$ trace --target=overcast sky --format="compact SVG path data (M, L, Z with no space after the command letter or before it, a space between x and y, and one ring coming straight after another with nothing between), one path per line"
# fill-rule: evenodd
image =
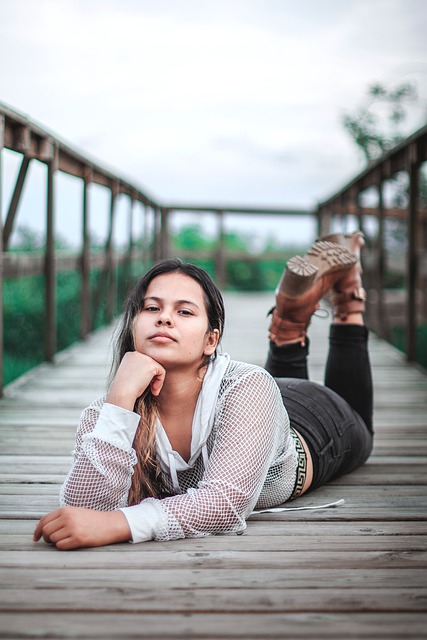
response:
M148 0L0 0L0 100L53 131L67 142L140 185L148 193L164 202L248 204L253 206L314 207L362 169L363 162L341 126L341 116L362 104L369 84L378 81L390 87L407 80L417 83L419 98L412 108L405 132L411 132L427 122L427 0ZM7 181L4 198L7 203L10 178L16 165L7 157L4 170Z

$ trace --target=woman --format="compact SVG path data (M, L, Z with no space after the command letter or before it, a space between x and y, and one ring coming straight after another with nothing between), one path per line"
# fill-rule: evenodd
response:
M77 434L73 466L61 490L61 508L43 517L35 528L34 541L43 539L61 549L98 546L124 541L166 540L220 533L242 532L253 509L272 507L296 497L358 467L368 459L372 446L372 384L367 346L368 332L363 322L364 294L361 283L360 250L364 243L362 233L330 236L315 243L303 259L297 256L289 261L279 284L270 329L270 348L265 370L257 366L231 361L228 355L216 353L224 325L224 308L220 292L204 270L172 259L156 265L141 279L128 299L117 344L114 372L106 397L97 400L83 412ZM307 380L307 360L309 341L305 334L312 315L328 290L334 313L324 387Z

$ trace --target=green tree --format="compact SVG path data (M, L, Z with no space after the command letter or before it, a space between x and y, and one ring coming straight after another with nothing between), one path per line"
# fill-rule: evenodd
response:
M407 120L409 104L417 99L417 90L414 84L408 82L402 83L392 88L387 88L384 84L377 82L368 87L363 105L356 108L354 112L344 114L342 118L342 124L357 148L362 154L368 164L380 158L384 153L392 148L404 139L403 126ZM387 219L386 230L386 244L392 250L404 251L406 247L406 225L403 220L393 219ZM390 204L398 209L406 207L408 199L408 182L407 177L397 174L391 179L394 185L394 193ZM427 206L427 180L425 172L421 170L419 176L419 200L422 206Z
M11 248L13 251L32 252L32 251L39 252L44 249L45 243L45 238L43 234L36 231L27 225L18 225L12 236L12 244Z
M29 226L21 223L13 232L11 249L12 251L27 252L40 252L45 249L46 241L44 233L35 230ZM70 247L68 240L63 236L57 234L55 238L55 248L58 250L68 250Z
M197 224L192 224L181 227L172 237L173 246L176 250L191 251L200 251L212 247L213 241L208 239L205 235L201 226Z
M352 113L345 113L342 117L343 126L368 163L379 158L385 152L400 142L405 137L401 129L407 118L407 104L417 99L416 87L411 83L403 83L389 90L382 83L375 83L368 87L365 104L359 107ZM376 111L375 106L381 107Z

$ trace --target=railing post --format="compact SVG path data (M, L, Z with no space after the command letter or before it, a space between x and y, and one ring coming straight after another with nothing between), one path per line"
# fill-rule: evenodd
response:
M340 224L340 228L342 233L345 234L348 230L347 226L348 220L348 206L349 198L347 193L341 195L341 205Z
M419 288L421 296L420 306L421 318L424 325L427 321L427 216L423 205L423 212L419 211L419 242L418 249L421 262L418 262L418 272L420 280L419 284ZM421 208L421 202L419 201L420 210Z
M152 253L153 257L153 262L158 262L161 258L160 238L161 228L161 222L160 211L159 207L153 207L153 218L154 216L153 225L153 249Z
M160 226L159 249L159 259L163 260L169 257L169 219L169 209L161 208L160 211Z
M145 270L149 263L154 261L153 250L154 252L154 228L152 234L152 241L150 247L149 230L149 211L153 212L146 203L144 206L143 234L142 243L142 261Z
M45 360L49 362L53 362L57 346L57 338L56 333L57 329L56 298L56 277L55 254L55 222L54 199L54 188L55 176L58 162L57 149L55 143L51 143L45 147L50 147L50 157L47 161L47 205L46 228L45 267Z
M92 178L92 170L85 170L84 176L83 191L82 224L82 243L81 266L81 305L80 336L82 340L86 339L91 330L92 320L91 313L90 277L89 242L88 224L89 216L89 188Z
M362 211L362 207L360 201L360 191L355 197L355 205L356 213L358 221L358 228L365 236L365 226L364 221L365 219Z
M318 212L318 237L321 237L330 233L331 227L331 221L332 215L329 207L327 208L323 207L319 207Z
M114 181L111 188L110 212L109 217L109 230L105 249L106 255L106 267L108 276L107 309L106 311L107 321L111 322L114 316L116 297L116 273L113 255L113 244L114 222L116 203L117 196L119 192L119 186L118 182Z
M369 291L375 286L374 275L374 269L366 254L372 250L368 243L365 231L364 216L362 211L362 207L360 199L360 192L355 195L354 202L358 225L358 229L364 234L366 243L365 252L362 252L363 281L364 287L368 293L368 301L366 307L365 318L366 324L375 326L375 319L372 313L372 309L369 303ZM365 261L363 258L365 254Z
M381 169L379 169L377 179L378 201L378 225L377 250L377 275L376 279L377 301L377 331L379 336L384 338L387 332L385 322L386 318L384 300L385 253L384 244L384 212L383 189L383 178Z
M224 217L224 211L219 210L216 211L218 222L218 246L215 258L215 264L216 278L219 288L224 289L227 283L226 264L225 238Z
M3 372L4 362L3 335L3 224L2 201L3 201L2 194L3 179L2 166L2 151L4 147L4 141L5 119L3 115L0 115L0 397L3 397L4 376Z
M407 333L406 336L406 353L408 361L415 361L416 357L416 341L417 323L416 310L417 274L418 273L417 262L417 217L419 182L419 164L417 160L415 147L410 147L408 155L408 172L410 181L409 188L408 219L408 228L407 232L408 238L407 265L407 293L406 320Z
M135 196L133 193L130 197L130 202L128 224L128 243L126 260L125 265L125 287L126 293L131 289L132 283L132 262L134 247L133 223L134 221L134 212Z

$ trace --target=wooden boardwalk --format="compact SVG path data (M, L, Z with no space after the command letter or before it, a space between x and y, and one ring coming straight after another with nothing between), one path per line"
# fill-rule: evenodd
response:
M427 374L405 363L400 353L374 337L370 340L374 373L376 442L373 456L362 469L294 502L293 506L314 505L344 497L345 505L339 508L251 516L246 534L162 543L122 544L99 549L61 552L44 543L33 544L31 537L37 518L57 506L58 489L70 465L74 434L81 409L104 390L110 330L101 330L86 343L63 352L55 366L43 365L36 373L9 387L6 398L0 402L0 638L164 638L237 638L241 639L300 638L427 638ZM267 323L264 312L272 302L272 295L227 294L228 328L223 345L233 358L264 364ZM311 378L321 381L329 321L316 319L312 326Z

